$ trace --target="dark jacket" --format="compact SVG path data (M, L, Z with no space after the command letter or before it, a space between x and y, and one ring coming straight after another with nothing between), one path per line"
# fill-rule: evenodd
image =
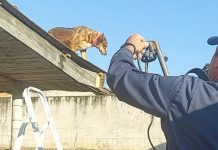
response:
M167 145L169 150L218 150L218 82L204 81L198 78L189 76L173 76L165 77L155 74L145 73L137 69L133 62L132 54L128 49L122 48L115 54L111 60L110 66L108 71L107 80L108 85L118 98L118 99L127 103L146 112L161 118L161 126L167 140Z

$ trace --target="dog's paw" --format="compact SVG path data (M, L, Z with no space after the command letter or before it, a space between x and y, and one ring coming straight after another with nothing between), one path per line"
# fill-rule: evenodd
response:
M70 59L71 59L72 55L71 57L71 54L67 53L62 55L65 56L63 57Z

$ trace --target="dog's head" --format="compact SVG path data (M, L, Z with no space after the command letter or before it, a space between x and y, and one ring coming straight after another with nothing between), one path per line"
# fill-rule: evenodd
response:
M100 49L98 50L103 54L101 55L106 55L107 53L106 48L107 50L107 46L108 44L106 38L104 35L105 34L100 34L97 38L96 42L96 46L95 44L96 48Z

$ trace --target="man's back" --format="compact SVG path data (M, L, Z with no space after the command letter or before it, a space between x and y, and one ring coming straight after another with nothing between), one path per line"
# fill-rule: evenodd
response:
M193 150L205 150L207 149L212 150L218 149L218 143L217 145L218 137L218 118L216 114L218 114L218 82L206 82L200 79L194 78L196 77L191 77L185 76L181 85L177 92L172 100L167 119L162 119L162 128L167 138L168 144L168 149L172 150L176 149Z
M107 83L112 90L119 99L137 108L161 118L162 121L161 125L168 142L168 150L195 150L218 149L218 117L215 116L218 114L218 82L204 81L198 78L189 76L175 76L164 77L154 74L146 74L136 68L133 62L131 53L128 49L122 48L113 56L107 75Z

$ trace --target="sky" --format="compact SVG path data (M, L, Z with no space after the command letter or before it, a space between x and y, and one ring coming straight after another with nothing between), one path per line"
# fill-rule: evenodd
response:
M108 42L107 55L103 56L96 48L91 48L87 50L87 60L106 71L108 70L110 60L114 54L131 34L140 33L146 40L157 40L159 43L163 54L168 57L167 65L171 76L180 75L184 74L189 70L196 67L201 68L207 63L209 63L215 50L215 46L211 46L207 44L207 39L212 36L218 35L218 31L217 27L218 23L218 14L217 12L218 0L136 0L126 0L124 1L118 0L62 0L9 0L10 3L16 5L21 12L45 31L55 27L74 27L80 25L84 25L105 34ZM149 64L149 72L160 74L163 74L157 59L156 61Z

